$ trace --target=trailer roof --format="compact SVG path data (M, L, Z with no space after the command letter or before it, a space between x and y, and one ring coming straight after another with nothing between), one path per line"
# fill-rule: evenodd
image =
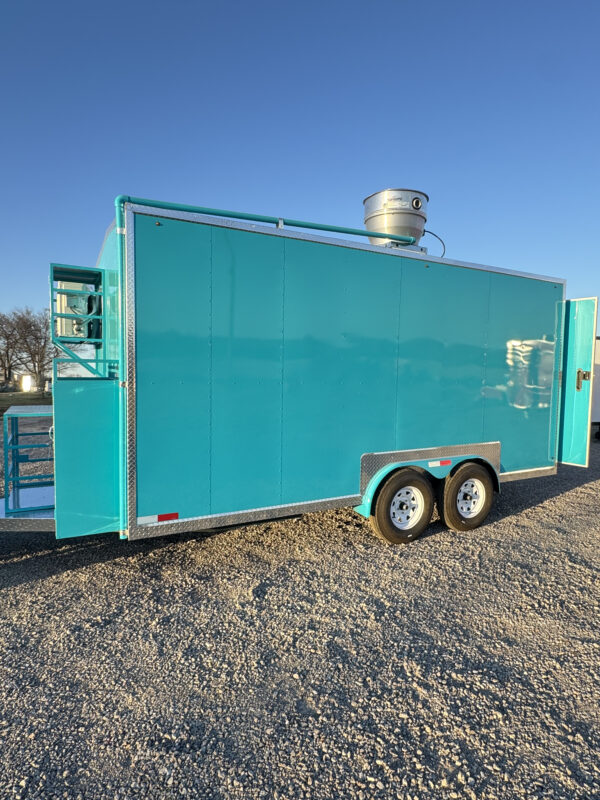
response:
M283 218L271 217L198 207L181 205L122 196L116 200L120 200L128 212L161 217L259 233L266 235L297 239L362 250L395 257L402 257L463 268L510 275L563 285L563 297L567 279L527 272L432 256L400 246L396 247L386 247L349 239L340 239L293 229L299 227L307 227L313 230L337 231L355 235L372 236L371 232L336 226L322 225Z

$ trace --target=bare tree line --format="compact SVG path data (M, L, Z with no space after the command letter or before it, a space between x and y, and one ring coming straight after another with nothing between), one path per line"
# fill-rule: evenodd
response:
M35 384L39 387L43 386L44 380L51 374L52 360L56 353L56 349L51 339L49 312L46 310L36 311L27 307L20 309L15 309L6 313L0 312L0 383L9 386L13 384L17 373L25 373L33 376Z

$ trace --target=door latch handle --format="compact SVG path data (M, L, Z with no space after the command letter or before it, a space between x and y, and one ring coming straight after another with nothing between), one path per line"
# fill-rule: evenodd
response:
M583 381L590 381L591 377L590 371L583 370L578 368L576 378L576 391L581 391L582 387Z

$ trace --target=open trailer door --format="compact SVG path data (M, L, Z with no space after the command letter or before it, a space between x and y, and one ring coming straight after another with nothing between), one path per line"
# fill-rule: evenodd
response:
M591 428L591 407L597 308L597 297L565 301L565 324L559 445L558 452L558 461L566 464L587 467L588 463Z

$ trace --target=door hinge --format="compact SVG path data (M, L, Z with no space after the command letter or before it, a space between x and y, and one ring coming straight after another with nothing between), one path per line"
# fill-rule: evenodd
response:
M581 391L582 387L583 381L590 381L591 377L591 372L585 370L579 369L577 370L576 387L576 391Z

